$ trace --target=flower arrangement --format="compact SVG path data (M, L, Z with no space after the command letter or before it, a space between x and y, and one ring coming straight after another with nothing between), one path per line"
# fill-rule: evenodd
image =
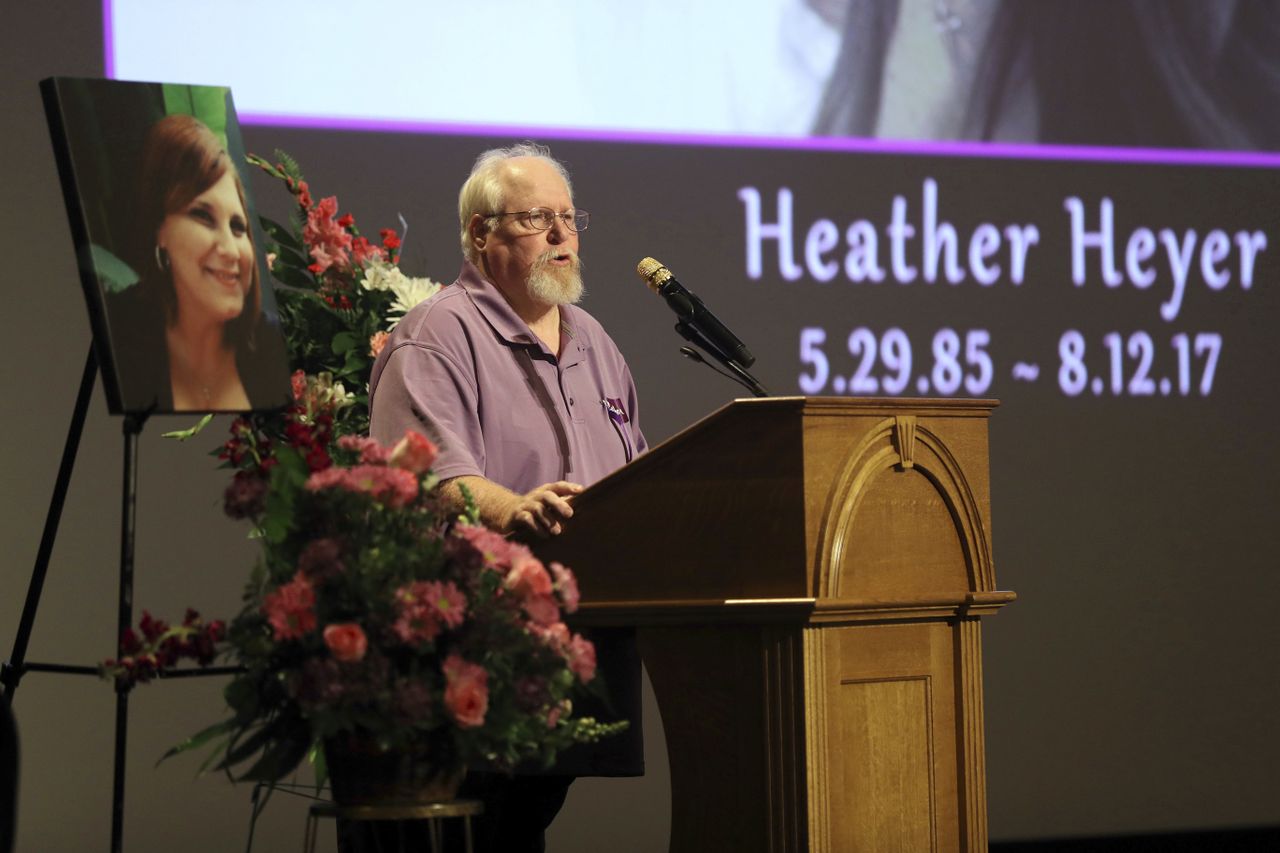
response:
M473 509L460 519L447 518L437 505L431 469L437 450L427 438L411 432L392 448L368 438L368 373L390 327L440 285L403 275L396 265L401 236L384 229L378 247L360 235L350 214L339 216L335 197L315 202L294 161L277 152L276 162L249 159L285 184L298 203L290 228L265 220L282 321L293 364L293 404L282 412L238 417L217 454L234 473L223 503L229 517L250 520L264 549L245 590L243 610L229 623L204 623L194 611L175 629L145 614L140 630L125 637L123 657L103 662L103 672L124 688L162 673L185 657L208 665L216 649L239 667L224 693L232 715L175 747L170 754L210 745L218 767L258 782L280 780L310 755L322 780L326 771L321 743L355 738L383 752L425 750L442 767L478 762L505 769L530 759L550 763L560 749L624 729L574 715L572 697L589 684L597 689L595 648L562 621L577 608L579 594L573 572L555 562L545 567L527 548L479 525Z

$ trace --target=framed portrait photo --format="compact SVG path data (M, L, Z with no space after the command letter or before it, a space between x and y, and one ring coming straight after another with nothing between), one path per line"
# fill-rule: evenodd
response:
M279 408L291 400L287 352L263 248L266 244L249 191L244 148L230 90L224 87L50 77L41 86L108 405L112 413L244 412Z

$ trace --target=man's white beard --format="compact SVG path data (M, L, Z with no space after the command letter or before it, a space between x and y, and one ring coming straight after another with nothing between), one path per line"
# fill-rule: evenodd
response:
M562 250L548 250L540 255L531 268L527 283L527 289L530 297L541 304L550 305L576 304L583 297L584 287L581 276L581 261L576 253L569 253L571 264L564 266L550 265L551 258L566 253Z

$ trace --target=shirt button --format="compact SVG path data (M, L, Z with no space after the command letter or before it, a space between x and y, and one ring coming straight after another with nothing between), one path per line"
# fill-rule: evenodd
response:
M571 397L569 400L569 403L572 407L575 403L575 402L574 398Z

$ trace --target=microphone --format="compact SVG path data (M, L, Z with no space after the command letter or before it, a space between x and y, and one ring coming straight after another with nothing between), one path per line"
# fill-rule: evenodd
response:
M671 308L683 322L693 327L728 358L745 368L754 363L755 359L746 346L726 327L715 316L698 297L683 286L662 263L647 256L637 264L637 272L652 290L662 296Z

